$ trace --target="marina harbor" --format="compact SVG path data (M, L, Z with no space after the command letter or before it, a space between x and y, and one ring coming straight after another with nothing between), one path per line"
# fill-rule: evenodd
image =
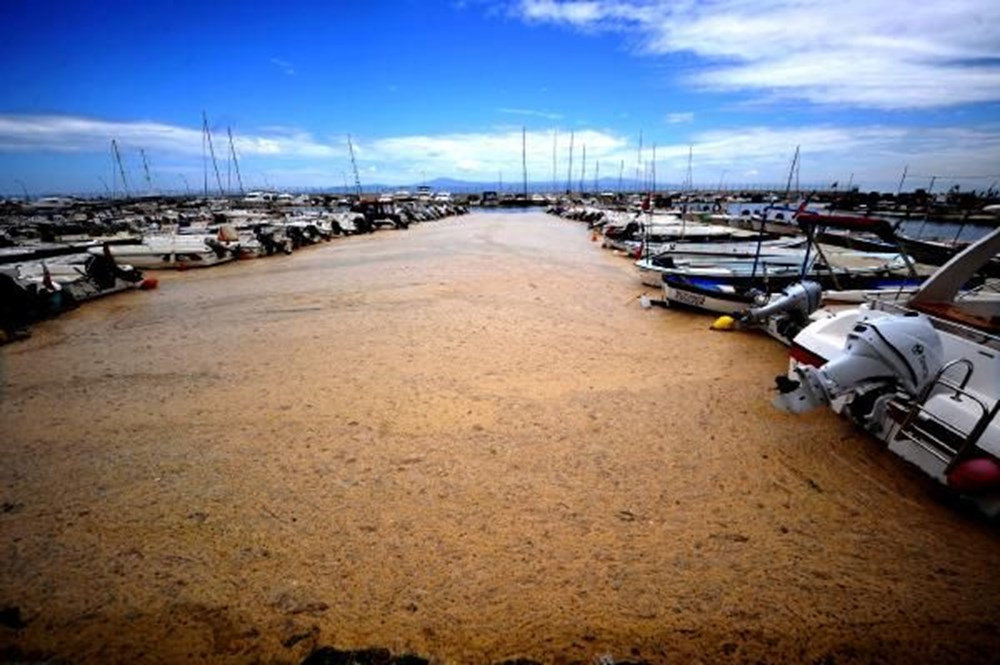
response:
M102 4L16 2L5 8L0 124L0 665L986 665L1000 662L1000 2L911 3L900 0L490 0L435 2L208 3L179 1Z
M413 206L407 224L373 222L374 232L343 232L342 212L254 212L254 223L272 230L288 219L342 232L252 260L232 260L196 270L146 266L130 285L156 279L156 288L130 288L37 318L1 349L0 435L5 442L3 525L12 545L3 568L7 641L19 654L58 653L77 661L138 661L151 649L167 661L245 662L246 656L279 662L500 662L512 658L589 660L606 653L621 662L685 661L735 650L746 659L801 661L848 658L920 660L929 652L970 660L992 645L998 534L995 527L997 375L995 324L991 279L949 278L960 301L943 307L948 267L995 256L997 232L990 228L943 266L903 260L897 252L815 244L822 224L808 224L789 237L760 234L761 214L747 230L673 209L643 209L641 197L634 209L567 201L526 209ZM844 300L817 282L837 259L865 273L878 266L914 281ZM119 263L113 248L148 246L148 242L65 239L120 280L140 269ZM729 313L671 291L668 275L696 271L702 287L748 297L728 301ZM244 243L247 211L215 213L192 237ZM69 290L53 256L18 282ZM806 272L766 290L772 265ZM920 340L925 366L894 335ZM652 287L646 265L665 270Z

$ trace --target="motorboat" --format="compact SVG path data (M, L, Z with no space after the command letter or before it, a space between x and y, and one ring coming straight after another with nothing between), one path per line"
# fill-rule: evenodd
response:
M802 205L796 220L806 237L805 249L764 251L763 246L753 259L720 260L715 265L691 262L661 269L665 302L722 314L737 314L767 302L768 298L797 282L807 280L819 283L824 292L829 292L841 301L858 302L877 294L899 295L918 286L923 280L906 254L902 252L871 252L829 247L816 241L817 231L828 227L874 234L887 240L893 238L893 231L886 220L804 213Z
M778 263L800 264L804 257L803 246L806 240L789 237L785 238L760 240L750 239L731 239L713 242L675 242L650 247L640 243L631 248L633 255L641 256L634 262L643 285L658 288L662 285L662 273L682 265L708 264L738 260L763 260Z
M231 239L221 233L213 235L209 234L183 235L177 234L155 235L145 236L140 243L114 245L110 247L110 251L116 261L134 266L140 269L185 269L207 267L230 261L237 257L239 252L239 241L234 235ZM101 248L92 248L87 251L95 255L102 254L105 250Z
M735 260L700 266L691 264L663 269L661 274L664 299L669 303L721 314L735 314L757 305L773 294L804 279L819 283L826 294L841 301L860 302L876 293L895 293L916 288L923 281L921 277L904 274L905 262L896 255L868 255L875 264L861 267L846 267L806 259L806 269L793 257L760 257L755 260Z
M25 328L32 322L57 315L88 300L127 290L156 288L156 280L144 278L141 272L131 266L117 263L106 249L102 254L80 253L49 258L43 261L34 261L0 266L0 343L28 335Z
M778 394L773 403L782 410L795 414L826 405L847 417L887 444L887 448L993 517L1000 514L1000 288L996 280L975 280L977 273L1000 254L1000 228L972 244L941 267L904 302L873 301L812 322L793 338L788 373L777 377Z

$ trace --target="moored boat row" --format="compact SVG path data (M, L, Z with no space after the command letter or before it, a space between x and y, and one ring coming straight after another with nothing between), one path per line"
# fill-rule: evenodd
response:
M362 199L346 205L259 209L245 207L239 202L204 202L192 211L171 200L161 204L140 203L97 212L73 213L71 218L60 215L11 216L0 221L5 247L0 248L0 343L26 337L30 323L61 313L91 299L131 289L156 287L158 281L143 275L143 271L207 268L234 261L283 254L341 236L372 233L381 228L406 229L412 224L465 213L467 208L447 201L401 203Z
M803 230L799 240L777 242L761 225L757 238L706 242L706 224L690 225L691 235L681 234L667 246L644 243L646 231L657 227L653 216L634 212L630 220L637 245L625 246L603 243L635 261L642 283L660 289L661 299L644 294L640 302L726 314L712 324L715 329L757 328L790 346L789 369L777 377L776 407L793 414L827 405L851 420L951 492L989 516L1000 516L1000 282L993 271L1000 260L1000 229L954 250L941 267L914 260L889 224L862 216L797 214L794 219ZM853 233L870 232L884 245L869 249L851 249ZM837 245L826 244L830 232L845 235ZM599 224L592 224L595 241L607 233Z

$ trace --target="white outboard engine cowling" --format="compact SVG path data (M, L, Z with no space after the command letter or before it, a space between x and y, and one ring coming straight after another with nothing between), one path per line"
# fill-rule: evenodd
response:
M846 345L842 355L818 368L799 364L794 370L795 378L780 376L776 378L779 394L772 403L778 408L791 413L801 413L829 403L839 397L859 393L874 387L895 387L913 396L919 395L936 377L942 366L942 343L940 337L927 318L919 314L886 317L868 321L859 321L847 336Z
M790 285L782 289L780 296L763 306L750 309L743 317L745 322L760 322L770 316L781 313L793 313L805 318L817 309L821 303L822 289L820 284L810 281L802 281Z
M787 286L766 305L749 309L739 319L746 326L764 325L768 327L772 334L790 343L793 338L810 323L810 315L818 309L822 300L822 288L820 284L812 281L802 281Z

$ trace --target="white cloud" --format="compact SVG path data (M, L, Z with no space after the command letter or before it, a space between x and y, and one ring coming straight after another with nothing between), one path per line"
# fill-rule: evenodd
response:
M419 135L376 139L367 145L366 159L394 163L394 172L407 173L422 172L445 176L458 176L470 179L494 180L502 171L511 182L522 178L522 133L520 129L498 129L488 132L436 135ZM596 161L622 158L628 149L627 139L605 131L586 130L574 133L575 178L580 166L582 146L587 145L588 162L592 168ZM525 134L525 159L530 179L536 181L548 181L552 179L552 165L553 131L530 131ZM557 143L557 179L565 179L568 160L569 134L559 133Z
M192 156L202 154L202 129L145 121L121 122L71 116L41 115L0 115L0 151L94 152L110 150L110 141L115 138L121 147ZM270 127L257 134L234 133L234 144L239 155L265 155L275 157L326 158L341 153L340 147L317 142L310 134L293 128L281 127ZM225 133L215 133L214 139L217 155L222 149Z
M938 175L940 186L952 175L977 175L1000 174L1000 126L981 128L936 128L873 126L857 127L817 126L792 128L756 127L707 131L692 136L694 183L709 184L715 182L722 171L746 174L752 183L784 183L796 147L801 146L800 170L802 182L821 183L846 179L853 172L856 185L873 188L893 188L904 166L908 166L911 174ZM687 167L687 146L668 146L658 150L658 173L663 174L663 181L681 182ZM975 180L960 180L963 187L986 187L991 183ZM929 180L926 176L922 182L910 179L910 186L926 186Z
M295 71L294 66L289 62L285 60L278 58L271 58L270 63L274 65L280 69L283 73L289 76L295 76Z
M655 18L655 9L636 2L609 2L602 0L574 0L570 1L552 0L523 0L516 5L515 13L530 21L551 22L561 22L570 24L580 28L597 29L612 28L623 22L643 22Z
M823 103L887 109L939 107L1000 99L1000 4L992 0L950 0L946 2L913 3L908 0L891 0L873 3L868 0L784 0L648 1L644 2L521 0L512 11L526 21L562 24L585 31L621 30L630 40L638 36L641 51L653 55L692 53L702 58L704 69L687 77L687 82L696 87L719 90L748 90Z
M680 124L693 122L694 116L694 112L676 112L674 113L668 113L665 118L668 124Z
M557 120L563 117L561 114L538 110L513 108L499 108L498 112L505 114L529 116L552 120Z
M973 128L870 125L861 126L741 127L695 132L681 142L657 145L657 182L678 184L685 179L689 147L693 154L694 183L715 186L721 173L744 174L745 184L783 183L796 145L802 147L801 181L815 183L845 181L852 172L861 187L894 188L904 165L910 168L910 183L926 187L930 176L1000 174L1000 123ZM34 116L0 115L0 150L9 169L21 155L80 153L110 162L110 140L117 137L126 161L141 169L134 156L139 148L145 148L156 168L176 181L178 172L193 177L202 172L202 130L152 122L118 122L68 116ZM503 171L505 183L518 183L522 176L522 136L520 127L499 127L478 132L380 137L352 137L364 184L409 184L425 177L451 177L490 183ZM352 173L345 137L322 139L295 127L272 126L234 135L244 175L266 173L275 186L341 186L344 174ZM623 162L626 177L635 177L637 154L637 136L626 137L606 130L587 129L574 132L573 181L580 179L583 145L587 153L587 179L592 178L598 160L604 177L616 177ZM551 182L553 139L557 138L556 181L561 184L567 179L569 132L550 130L527 131L525 139L529 181ZM225 159L228 148L224 132L218 132L215 147L219 159ZM646 136L643 160L650 160L653 138ZM959 181L964 186L988 186L991 182ZM66 186L54 183L43 188L58 190ZM935 186L944 187L948 178L941 177ZM734 174L725 179L736 186Z

